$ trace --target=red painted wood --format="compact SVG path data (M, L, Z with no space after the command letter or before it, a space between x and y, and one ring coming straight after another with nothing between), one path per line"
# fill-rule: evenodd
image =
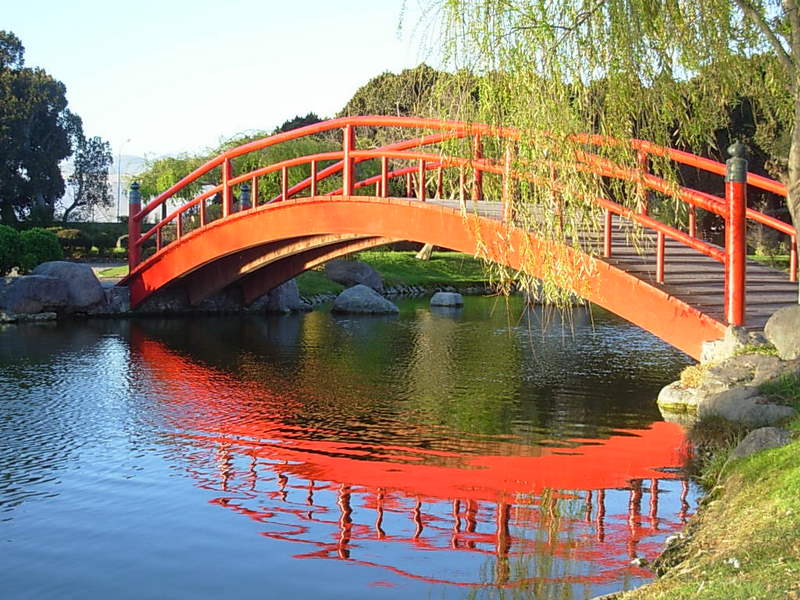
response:
M543 274L543 258L556 256L586 268L587 272L576 272L574 280L563 283L586 299L599 305L648 330L692 356L699 357L702 342L719 338L724 332L724 325L683 302L610 264L595 260L574 250L543 241L520 229L507 227L495 220L474 215L462 217L459 211L414 201L363 197L344 197L334 202L318 197L268 205L214 222L202 231L194 231L166 248L159 256L148 259L127 279L131 294L131 303L134 307L156 290L201 266L243 249L275 241L309 235L320 235L336 233L404 239L437 245L472 254L479 254L494 262L538 276Z

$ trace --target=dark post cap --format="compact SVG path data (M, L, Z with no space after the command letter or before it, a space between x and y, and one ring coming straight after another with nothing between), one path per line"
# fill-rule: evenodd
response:
M728 147L727 151L729 155L733 158L746 158L748 151L748 147L740 142L741 141L736 141Z
M245 192L249 191L250 189L249 185L247 183L243 183L241 186L241 190Z
M140 188L140 184L137 182L135 181L131 184L130 188L134 190L138 190Z

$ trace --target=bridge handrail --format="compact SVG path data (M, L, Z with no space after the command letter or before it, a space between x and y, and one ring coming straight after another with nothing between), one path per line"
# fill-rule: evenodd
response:
M222 193L222 218L228 217L233 211L233 186L252 180L255 187L258 177L282 170L281 193L268 202L285 200L309 187L315 195L318 182L334 174L342 173L343 188L326 193L350 195L357 189L376 182L382 195L387 195L387 180L417 172L420 178L426 170L455 167L472 169L474 179L473 195L479 198L482 194L481 173L493 173L506 177L530 179L530 174L510 169L508 154L504 160L484 157L482 150L483 135L520 141L522 134L518 129L481 124L410 117L374 116L358 116L333 119L252 141L227 150L212 158L141 207L131 203L129 230L129 262L132 273L137 266L143 243L155 235L157 251L161 250L162 228L175 220L178 239L182 236L182 215L200 204L200 227L206 225L205 200ZM724 199L714 195L674 184L649 172L649 156L658 156L717 175L724 175L727 167L720 162L642 140L622 140L594 134L577 134L567 137L568 141L584 148L575 148L575 163L568 168L635 183L640 189L642 209L633 211L607 199L594 199L606 212L604 255L611 256L610 213L617 214L658 232L660 264L657 268L657 281L663 282L663 239L668 236L724 263L728 259L718 248L696 238L696 207L729 219L732 211ZM333 130L343 130L343 149L287 159L233 177L231 161L240 156L288 141ZM647 190L653 190L680 200L689 206L689 235L647 216ZM222 171L221 182L174 209L142 235L141 223L147 215L188 185L195 182L218 166ZM366 150L356 149L354 133L356 127L392 127L427 130L436 132ZM794 282L797 272L797 228L762 212L745 207L742 216L791 237L790 279ZM457 157L422 151L423 147L472 136L472 157ZM626 167L591 151L587 147L624 146L638 153L638 167ZM786 197L786 187L782 183L748 172L745 181L756 188ZM356 181L355 164L374 159L381 159L381 174ZM286 172L290 167L311 164L311 176L289 187ZM388 159L416 161L419 165L388 171ZM333 162L319 171L315 167L320 162ZM250 208L257 208L258 199L255 193ZM553 163L550 167L556 173L563 166ZM553 179L538 183L556 187ZM422 186L420 199L424 200L425 190ZM543 138L556 139L543 133Z

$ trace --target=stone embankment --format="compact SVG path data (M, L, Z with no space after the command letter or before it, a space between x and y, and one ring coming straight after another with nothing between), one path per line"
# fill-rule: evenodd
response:
M798 416L797 410L789 405L790 399L777 392L792 381L800 377L800 306L789 306L778 311L768 320L764 333L748 333L744 328L729 326L723 339L705 344L701 363L683 371L681 379L663 388L658 396L658 405L665 419L688 424L710 418L720 418L752 430L735 451L734 456L742 456L756 449L788 444L791 438L789 431L776 427Z
M332 261L333 267L328 269L335 281L352 286L338 294L322 294L308 298L300 296L296 282L291 279L245 307L237 290L225 290L195 305L190 304L185 293L179 288L163 290L144 301L135 311L131 311L127 288L101 283L88 265L63 261L48 262L37 266L30 275L0 278L0 323L31 322L54 320L58 318L104 316L255 313L285 313L310 310L324 303L333 303L332 311L340 312L397 314L398 308L390 299L401 297L415 297L441 292L460 297L455 288L448 286L437 286L433 288L402 284L386 287L378 273L367 264L348 260ZM490 291L484 287L473 287L462 291L468 294L484 294Z

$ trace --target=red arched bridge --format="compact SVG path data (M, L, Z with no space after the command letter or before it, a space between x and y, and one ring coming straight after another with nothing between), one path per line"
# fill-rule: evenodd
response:
M567 274L561 285L651 332L697 359L704 341L721 338L727 323L759 328L776 308L797 302L796 230L791 225L746 206L747 186L785 197L785 185L746 171L746 160L734 157L730 161L724 197L670 183L650 171L650 160L667 161L721 178L726 175L726 164L639 140L621 141L595 135L573 136L574 160L570 165L548 164L550 177L539 176L511 153L520 131L479 124L402 117L362 116L334 119L247 143L218 155L141 207L137 187L132 188L129 224L129 276L121 283L130 287L132 308L167 285L183 285L193 305L228 286L238 285L247 304L279 284L334 257L397 240L424 242L464 252L540 277L557 261ZM584 232L575 247L542 237L524 226L514 207L515 184L537 185L552 190L552 205L541 209L558 213L561 201L559 174L577 171L628 183L637 197L621 203L609 197L592 197L589 210L597 208L600 234ZM788 237L791 253L789 275L746 260L745 234L748 224L758 224ZM262 163L266 148L299 143L300 138L341 135L341 148ZM688 214L686 228L665 223L647 212L650 193L670 198ZM697 236L697 208L719 216L724 220L724 245L718 245ZM358 149L355 138L359 127L402 140L371 149ZM637 160L633 167L600 155L601 146L625 147ZM278 177L279 192L265 198L265 179ZM450 182L454 198L445 198L443 181Z

